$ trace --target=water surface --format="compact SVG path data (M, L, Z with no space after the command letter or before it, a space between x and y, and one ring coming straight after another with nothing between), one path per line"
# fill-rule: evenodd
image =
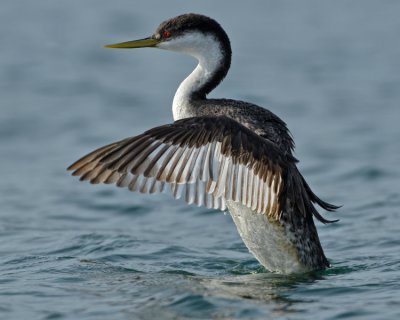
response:
M399 207L400 203L400 129L398 124L400 117L400 4L395 1L254 1L250 3L202 1L195 4L178 1L52 1L4 0L0 12L0 69L0 318L7 319L262 319L268 318L285 319L398 319L400 315ZM229 215L186 205L167 196L147 196L108 186L91 186L69 176L64 169L79 157L97 147L141 132L154 126L171 122L171 103L176 87L195 65L193 59L178 54L149 49L130 51L102 49L104 44L144 37L151 34L160 21L184 12L199 12L216 18L230 34L234 54L231 73L212 96L248 100L268 108L285 120L294 136L301 170L317 194L327 201L344 205L336 214L324 213L326 217L341 221L332 225L317 225L323 246L332 263L332 268L323 272L289 276L272 274L261 267L244 246Z

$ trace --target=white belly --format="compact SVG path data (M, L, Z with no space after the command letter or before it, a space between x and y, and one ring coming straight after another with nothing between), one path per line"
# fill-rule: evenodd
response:
M302 264L299 260L296 248L289 240L284 227L277 222L269 219L266 215L256 213L239 203L231 201L227 201L227 206L235 223L239 233L245 244L249 250L264 267L271 271L281 273L293 273L309 271L307 267Z

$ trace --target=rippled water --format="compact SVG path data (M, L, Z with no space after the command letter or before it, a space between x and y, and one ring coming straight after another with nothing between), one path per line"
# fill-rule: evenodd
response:
M399 256L400 158L400 3L396 1L279 1L229 2L199 1L195 4L178 1L53 1L3 0L0 12L0 91L0 319L210 319L348 319L398 319L400 315L400 260ZM143 37L150 34L162 20L184 12L209 14L220 22L231 36L234 55L231 73L213 96L249 100L270 108L287 122L296 140L300 168L315 191L325 200L345 205L337 214L324 214L329 218L340 218L340 223L326 226L317 224L324 248L333 268L323 272L292 276L272 274L263 269L245 248L229 215L186 205L163 196L146 196L107 186L93 186L79 182L64 171L69 164L90 150L161 124L171 122L171 100L178 83L196 64L190 57L149 49L130 51L101 49L103 44Z

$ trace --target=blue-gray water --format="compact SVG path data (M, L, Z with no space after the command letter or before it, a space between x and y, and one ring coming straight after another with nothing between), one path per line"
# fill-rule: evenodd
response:
M0 319L7 319L306 319L400 319L400 168L400 3L396 1L191 1L161 1L2 0L0 14ZM109 186L93 186L70 176L64 169L80 156L104 144L137 134L154 126L171 122L171 101L177 85L196 64L192 58L173 53L151 49L133 50L106 50L101 45L150 35L162 20L186 12L197 12L213 16L224 26L231 38L234 56L231 73L212 96L248 100L267 107L286 121L294 136L301 170L317 194L327 201L345 205L335 214L324 214L328 218L339 218L341 222L331 225L317 224L323 246L332 263L332 269L310 275L284 276L266 272L248 252L237 233L229 215L186 205L167 196L146 196Z

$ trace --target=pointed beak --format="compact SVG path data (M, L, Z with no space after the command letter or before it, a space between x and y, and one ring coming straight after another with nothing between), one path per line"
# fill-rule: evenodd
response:
M155 47L160 41L159 39L151 38L153 37L149 37L147 38L119 43L107 45L103 46L106 48L121 48L125 49L136 48L151 47Z

